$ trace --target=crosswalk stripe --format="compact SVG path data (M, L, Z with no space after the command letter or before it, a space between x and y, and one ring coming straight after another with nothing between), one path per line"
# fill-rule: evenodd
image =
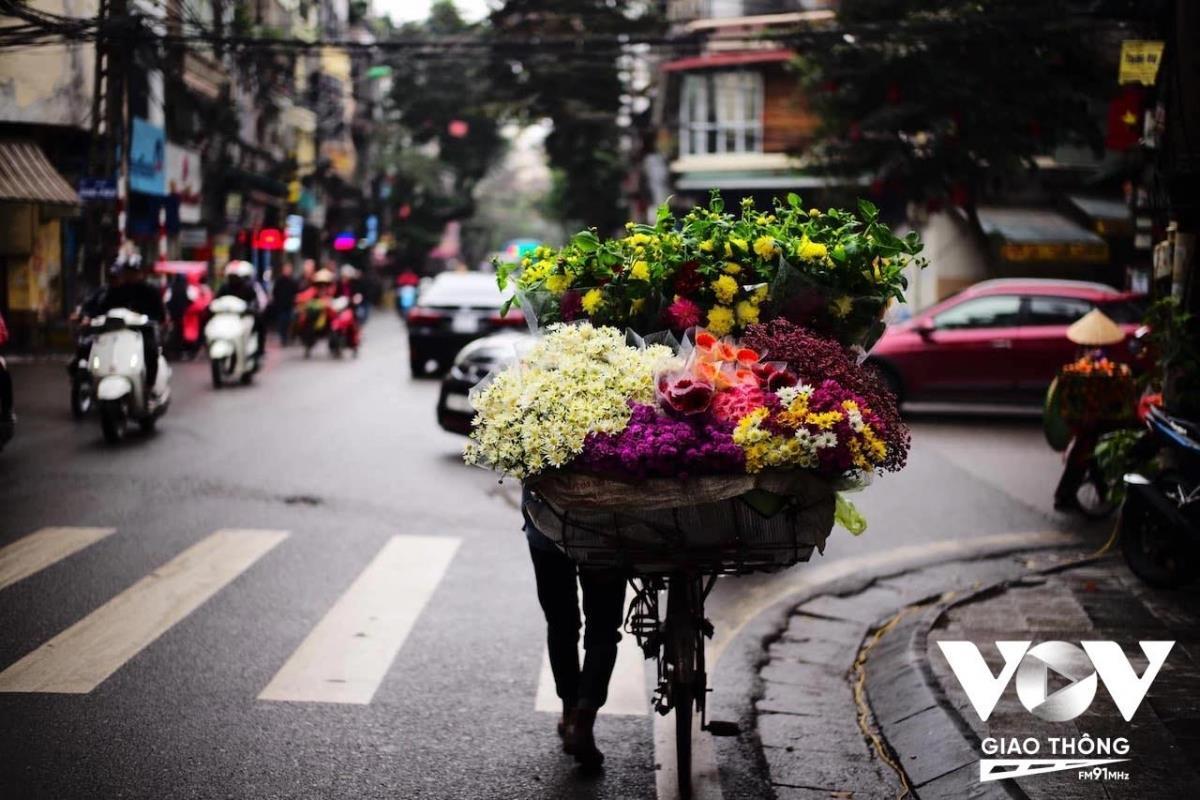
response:
M206 601L284 539L286 531L228 529L215 532L151 573L75 624L0 672L0 692L88 693L148 645Z
M609 686L608 698L600 713L615 715L647 715L650 702L645 680L645 658L633 635L623 634L618 646L617 659ZM535 700L535 711L561 713L561 702L557 695L548 653L544 651Z
M389 540L303 641L260 694L258 699L271 701L369 704L424 606L440 582L460 543L457 538L397 535Z
M115 528L93 527L46 527L38 530L0 549L0 590L18 582L89 546L115 532Z

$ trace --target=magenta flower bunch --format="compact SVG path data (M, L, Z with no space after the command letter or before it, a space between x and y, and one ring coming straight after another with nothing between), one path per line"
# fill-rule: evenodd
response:
M690 476L745 473L745 458L743 450L732 439L733 426L704 415L677 417L664 414L654 405L631 403L631 416L628 426L618 434L592 434L587 437L582 453L574 464L586 471L629 478L665 477L685 479Z

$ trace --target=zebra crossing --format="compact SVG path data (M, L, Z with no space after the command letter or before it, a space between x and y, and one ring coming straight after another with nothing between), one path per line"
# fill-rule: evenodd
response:
M88 694L135 657L287 540L288 531L255 529L222 529L209 534L53 637L9 665L0 664L0 693ZM461 543L457 538L407 535L392 536L347 587L256 696L258 702L369 705L431 597L450 568ZM34 532L0 549L0 592L118 532L112 527L49 527ZM644 660L632 637L623 636L604 714L645 715L650 711ZM545 652L532 708L554 714L560 710Z

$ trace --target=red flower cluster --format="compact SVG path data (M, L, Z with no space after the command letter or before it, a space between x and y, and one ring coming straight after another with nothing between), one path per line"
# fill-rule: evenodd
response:
M783 319L778 319L771 322L750 326L741 340L743 345L757 350L773 361L783 361L800 379L814 385L831 379L844 389L859 396L877 419L876 432L887 446L887 459L880 467L888 471L898 471L905 465L911 439L909 428L901 419L896 399L875 370L858 364L852 354L836 341L817 336L802 327Z

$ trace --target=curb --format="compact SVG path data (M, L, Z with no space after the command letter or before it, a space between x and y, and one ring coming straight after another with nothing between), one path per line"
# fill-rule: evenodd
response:
M925 545L935 556L926 560L904 555L895 559L871 558L871 563L860 569L835 571L835 576L809 586L799 587L780 596L744 619L720 648L710 680L716 690L710 699L710 718L738 721L744 733L735 739L713 739L721 769L722 785L731 796L778 797L771 784L758 723L760 714L755 704L763 697L765 683L760 674L769 659L767 647L781 636L791 617L802 604L823 595L848 595L864 591L874 583L924 569L958 563L1000 559L1017 553L1054 551L1089 546L1089 542L1076 536L1055 532L1034 534L1013 534L974 542L946 540ZM952 542L956 545L952 549L941 546Z

